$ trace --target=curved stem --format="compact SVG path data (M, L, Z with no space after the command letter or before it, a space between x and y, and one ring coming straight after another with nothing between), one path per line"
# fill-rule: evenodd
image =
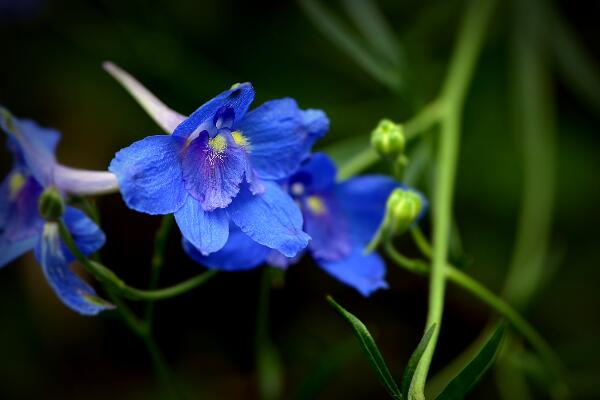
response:
M108 286L115 292L131 300L148 301L162 300L178 296L194 289L203 284L218 273L216 270L209 270L173 286L155 290L147 290L135 288L128 285L122 280L112 271L102 264L91 260L81 253L77 247L63 220L59 220L59 229L61 238L69 250L88 272L93 275L95 279Z
M523 338L527 340L535 351L544 359L546 364L554 373L557 378L562 377L564 368L562 364L548 343L526 319L507 302L480 283L468 275L449 264L446 264L443 270L444 274L449 281L466 290L486 304L491 308L499 315L505 317L512 326ZM422 274L426 274L432 272L428 265L420 260L416 260L405 257L396 250L390 242L385 244L386 254L399 266L412 272Z
M428 312L425 330L434 325L436 326L430 342L418 364L410 390L410 398L423 399L426 380L437 342L441 325L444 301L447 256L448 250L455 176L458 156L462 110L468 84L472 77L476 61L481 49L485 30L491 18L494 0L471 1L468 7L462 24L448 74L440 97L443 104L441 119L440 145L438 157L439 168L437 173L433 203L433 264L431 269Z
M424 107L420 112L404 123L405 138L407 142L413 140L421 134L425 132L439 121L440 116L442 113L442 106L440 102L436 100ZM361 172L377 162L380 158L376 151L369 146L339 167L337 177L341 180L347 179Z

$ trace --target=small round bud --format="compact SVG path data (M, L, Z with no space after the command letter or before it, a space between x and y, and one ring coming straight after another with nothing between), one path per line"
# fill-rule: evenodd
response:
M388 230L391 235L404 233L419 217L423 208L423 203L421 194L415 191L399 188L394 190L388 199L386 206L386 219L388 223Z
M427 206L427 202L420 192L406 188L396 188L387 199L385 216L382 222L370 243L366 246L366 253L373 251L380 243L405 232L414 224L415 224L422 215Z
M403 154L405 147L405 139L403 126L388 119L382 119L377 126L371 133L371 144L380 155L384 157L395 159L399 158Z
M65 210L65 206L64 201L61 194L54 187L50 187L44 190L44 191L40 196L38 204L40 214L45 220L50 221L56 221L63 215Z

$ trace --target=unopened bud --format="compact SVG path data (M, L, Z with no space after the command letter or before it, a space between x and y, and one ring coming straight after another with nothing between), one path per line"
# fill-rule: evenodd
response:
M372 240L366 248L366 252L371 252L383 241L388 240L395 235L399 235L405 232L419 220L427 206L427 202L421 193L407 188L397 188L389 195L386 205L386 212L382 223Z
M397 159L402 156L405 148L405 139L403 126L388 119L382 119L377 126L372 132L371 137L371 144L379 154L383 157L394 159Z
M64 201L61 194L53 187L46 188L40 196L38 204L40 214L45 220L50 221L55 221L59 219L63 215L65 210L65 206Z

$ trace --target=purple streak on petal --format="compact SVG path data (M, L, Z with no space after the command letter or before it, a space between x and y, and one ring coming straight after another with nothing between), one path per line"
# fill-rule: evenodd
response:
M209 211L228 206L239 191L239 185L243 179L246 166L246 156L244 150L227 137L221 135L210 140L207 132L202 132L185 150L182 164L185 187L189 194L197 200L205 211ZM220 140L222 145L211 145L211 141Z

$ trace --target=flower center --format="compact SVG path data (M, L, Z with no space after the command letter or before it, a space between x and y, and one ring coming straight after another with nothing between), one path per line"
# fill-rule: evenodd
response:
M208 144L208 146L212 149L213 153L216 153L217 155L222 153L226 150L227 146L227 142L225 137L221 135L218 135L213 138L209 139Z
M17 172L15 172L11 177L9 183L9 190L10 194L9 195L11 199L13 199L19 194L25 183L25 178L21 173Z
M324 214L328 211L324 202L320 197L312 195L313 196L308 196L306 200L306 203L309 209L312 213L316 215L320 215Z
M245 150L249 151L250 146L250 142L248 138L244 136L242 132L237 130L231 133L233 139L236 144L241 147Z

